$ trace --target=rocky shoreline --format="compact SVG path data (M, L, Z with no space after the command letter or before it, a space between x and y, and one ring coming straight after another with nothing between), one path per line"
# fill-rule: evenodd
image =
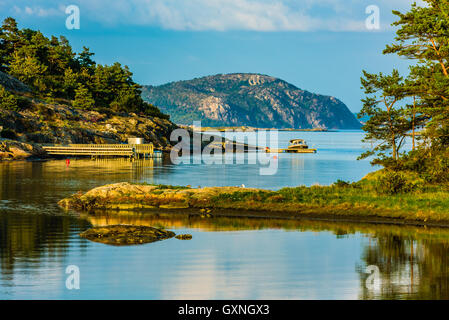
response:
M161 210L191 212L205 217L224 216L240 216L274 218L364 222L410 225L442 226L449 227L449 218L446 214L431 209L440 205L439 200L427 199L425 194L420 198L411 194L410 197L419 202L426 202L430 205L427 210L404 204L404 195L399 195L397 201L394 196L376 196L367 194L364 199L352 200L351 195L360 196L360 190L351 190L346 187L331 186L287 188L277 191L236 187L217 187L195 188L174 186L150 185L139 185L127 183L117 183L95 188L85 193L80 192L58 202L62 208L86 211L106 210L111 211L132 211ZM442 197L448 198L447 193L442 193ZM344 196L345 191L348 195Z
M28 143L5 139L0 138L0 161L3 160L9 161L10 160L20 160L43 159L48 158L46 152L40 145L32 143Z

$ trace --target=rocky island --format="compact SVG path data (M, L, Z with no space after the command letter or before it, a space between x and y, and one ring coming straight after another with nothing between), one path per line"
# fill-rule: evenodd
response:
M171 238L175 236L175 232L144 226L122 225L112 225L110 226L102 226L94 227L85 231L80 234L81 237L92 241L106 244L119 246L124 245L132 245L149 243Z
M162 112L169 114L172 120L178 124L192 124L192 121L200 120L203 126L218 127L247 126L259 128L298 129L361 129L361 124L349 110L346 105L335 97L308 92L280 79L266 75L247 73L236 73L234 74L221 74L184 81L174 82L158 86L144 86L142 90L142 98L148 102L160 106Z
M80 192L60 201L59 205L64 208L86 211L105 210L112 211L129 210L134 211L157 210L186 211L203 217L226 216L246 216L276 218L300 219L336 220L400 224L449 226L449 193L446 187L427 185L412 173L399 177L404 180L401 189L390 188L389 181L400 179L396 176L391 177L389 172L379 171L370 174L360 181L353 183L338 181L330 186L321 186L285 188L275 191L260 189L237 187L215 187L195 188L176 186L118 183L98 187L84 193Z

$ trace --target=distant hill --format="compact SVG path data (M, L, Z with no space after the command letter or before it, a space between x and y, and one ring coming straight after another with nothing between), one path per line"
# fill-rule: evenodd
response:
M222 74L185 81L174 82L158 86L144 86L142 90L142 98L150 103L159 107L161 111L170 115L172 121L179 124L191 124L195 120L201 120L203 126L249 126L261 128L284 128L307 129L316 128L339 129L358 129L362 126L344 103L334 97L315 94L301 89L280 79L264 75L236 73L238 74Z

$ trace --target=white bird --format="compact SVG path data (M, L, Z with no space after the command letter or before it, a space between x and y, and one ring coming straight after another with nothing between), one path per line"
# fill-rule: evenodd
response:
M243 184L240 186L243 188L245 188L245 185Z

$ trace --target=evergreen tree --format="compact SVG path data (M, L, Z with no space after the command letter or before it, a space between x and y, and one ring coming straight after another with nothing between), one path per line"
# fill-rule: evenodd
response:
M1 85L0 86L0 108L4 109L9 110L17 111L18 109L17 101L13 94L12 94L8 91Z
M449 137L449 0L425 0L429 5L422 8L413 3L410 11L404 14L397 11L392 11L400 19L392 25L399 27L394 44L386 46L384 53L394 53L402 57L417 61L410 69L410 76L415 82L414 96L419 98L421 105L421 110L427 119L425 134L436 144L442 144L448 147Z
M365 74L361 81L367 97L362 100L363 104L362 114L372 117L363 128L367 132L365 140L375 139L380 143L361 157L376 153L379 157L376 161L388 165L388 156L384 152L391 149L391 156L397 167L420 172L428 181L444 181L449 180L449 167L447 159L449 152L449 0L424 0L428 4L423 7L413 4L407 13L393 12L399 19L392 25L398 27L394 43L385 47L384 54L396 54L402 58L406 58L414 62L404 82L397 71L393 71L391 76ZM412 137L412 151L407 154L400 154L400 148L407 134ZM384 100L382 107L379 102ZM418 136L416 130L420 131Z
M82 85L80 85L75 91L75 98L72 104L76 107L87 110L92 110L95 105L95 100L93 99L91 94L87 88Z
M41 63L39 61L34 54L25 47L22 47L14 52L11 60L9 73L13 76L36 89L36 91L42 92L46 92L47 88L45 79L44 75L47 69L47 67Z
M19 30L17 26L17 22L12 18L8 16L3 22L2 26L0 30L0 70L3 71L7 70L14 51L20 44L20 39Z
M362 154L359 158L365 158L374 154L379 157L374 159L373 163L386 162L391 159L395 162L399 160L400 150L404 142L408 132L412 129L412 125L411 121L407 119L404 107L399 106L406 95L404 80L397 70L393 70L392 75L376 74L370 74L363 70L364 76L361 78L362 86L367 97L362 100L363 107L359 114L359 117L368 116L369 118L363 128L367 133L364 139L365 142L376 142L372 149ZM391 150L391 156L385 152Z
M74 106L88 110L101 110L113 112L135 112L165 118L169 117L160 112L156 107L144 102L141 97L141 87L133 81L131 71L117 62L110 66L97 64L92 58L94 54L88 48L84 47L81 53L77 54L73 51L67 39L62 36L58 38L54 36L48 38L39 31L28 29L19 29L16 22L13 18L6 18L0 30L0 69L14 76L32 88L35 94L42 97L73 99Z

